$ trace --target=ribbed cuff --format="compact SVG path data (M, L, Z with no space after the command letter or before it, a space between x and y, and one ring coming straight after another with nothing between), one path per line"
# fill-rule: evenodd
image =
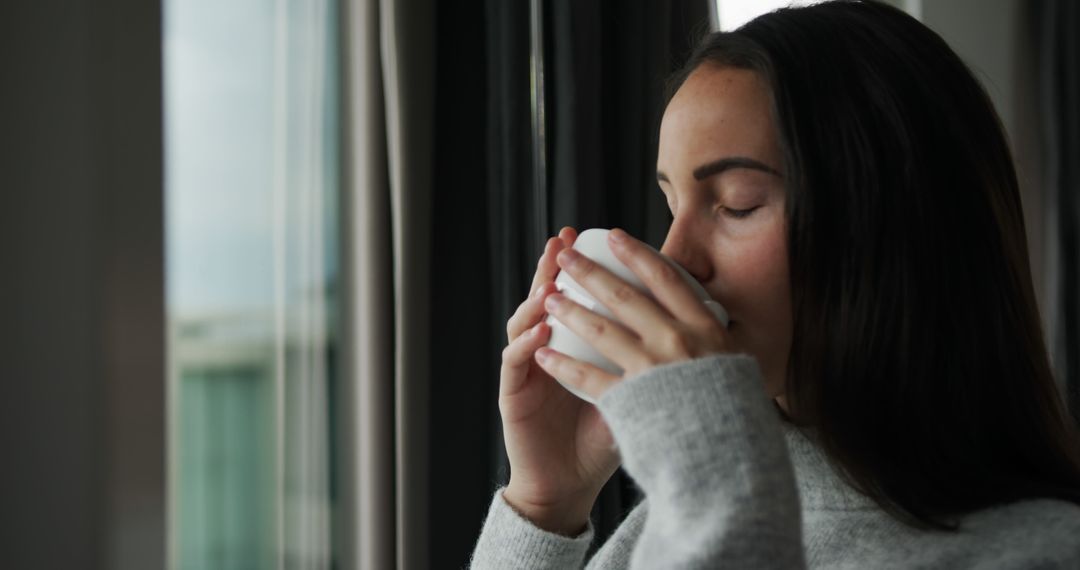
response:
M594 535L594 527L589 520L586 530L576 537L567 537L541 529L513 509L503 497L504 486L496 491L470 564L470 569L545 568L581 568L585 555Z
M697 359L660 365L621 382L607 391L597 403L612 432L620 451L624 467L647 493L677 491L660 488L676 483L692 487L721 482L710 480L721 474L718 465L752 458L752 462L782 459L746 454L742 450L755 449L768 455L785 452L775 410L765 393L762 377L757 361L748 354L715 354Z

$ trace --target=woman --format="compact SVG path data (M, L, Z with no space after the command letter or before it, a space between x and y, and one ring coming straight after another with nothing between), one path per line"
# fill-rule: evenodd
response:
M731 33L711 34L677 76L661 125L656 177L675 217L662 251L688 269L729 312L732 322L725 330L641 243L626 236L612 247L658 297L653 303L586 259L569 255L575 234L567 228L547 244L529 297L508 322L499 401L511 471L510 484L496 493L472 560L475 568L580 567L593 534L588 516L599 490L621 463L646 496L588 563L589 568L732 567L1009 567L1080 568L1080 440L1054 388L1030 277L1017 179L1002 129L986 93L940 37L903 12L879 3L834 2L768 13ZM627 371L622 378L543 348L550 330L542 321L548 311ZM552 279L560 268L568 271L622 320L619 326L553 293ZM554 375L598 399L594 408L559 387Z

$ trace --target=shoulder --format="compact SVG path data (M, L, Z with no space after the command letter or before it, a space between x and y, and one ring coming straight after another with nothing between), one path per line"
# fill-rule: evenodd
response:
M1034 526L1047 531L1080 531L1080 505L1067 501L1050 498L1039 498L1019 501L1013 503L985 509L969 514L962 526L966 529L982 532L1002 533L1029 530ZM1074 534L1074 538L1080 535Z
M1080 569L1080 505L1051 499L1034 499L980 510L966 515L958 531L943 531L914 528L878 509L862 509L855 511L819 511L805 520L805 541L811 567L880 568L962 568L987 569L1014 568Z
M976 537L987 546L987 551L1018 562L1033 563L1059 563L1066 567L1080 567L1080 506L1067 501L1047 498L1020 501L971 513L966 517L962 526L962 532Z

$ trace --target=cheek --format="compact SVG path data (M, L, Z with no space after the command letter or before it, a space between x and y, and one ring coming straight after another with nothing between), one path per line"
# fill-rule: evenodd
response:
M723 264L731 310L739 322L735 336L741 348L755 355L765 368L783 368L792 335L791 300L786 235L782 224L777 224L765 231L757 233L751 238L739 240L722 249L727 254ZM776 375L780 371L772 369L771 374Z
M725 265L730 295L733 301L737 301L740 309L739 313L748 324L772 326L779 325L785 316L790 319L790 290L785 232L781 229L757 235L752 239L743 240L726 248L727 256Z
M759 238L731 249L728 270L732 309L741 321L733 334L737 348L755 356L761 366L768 395L773 398L782 392L792 332L791 301L786 239L782 231L763 239Z

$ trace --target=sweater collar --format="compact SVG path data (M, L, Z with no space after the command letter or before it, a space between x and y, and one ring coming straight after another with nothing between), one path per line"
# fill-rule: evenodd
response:
M824 453L814 439L814 431L809 428L802 428L781 420L787 445L795 473L802 511L827 510L845 510L878 509L875 502L849 485L833 470Z

